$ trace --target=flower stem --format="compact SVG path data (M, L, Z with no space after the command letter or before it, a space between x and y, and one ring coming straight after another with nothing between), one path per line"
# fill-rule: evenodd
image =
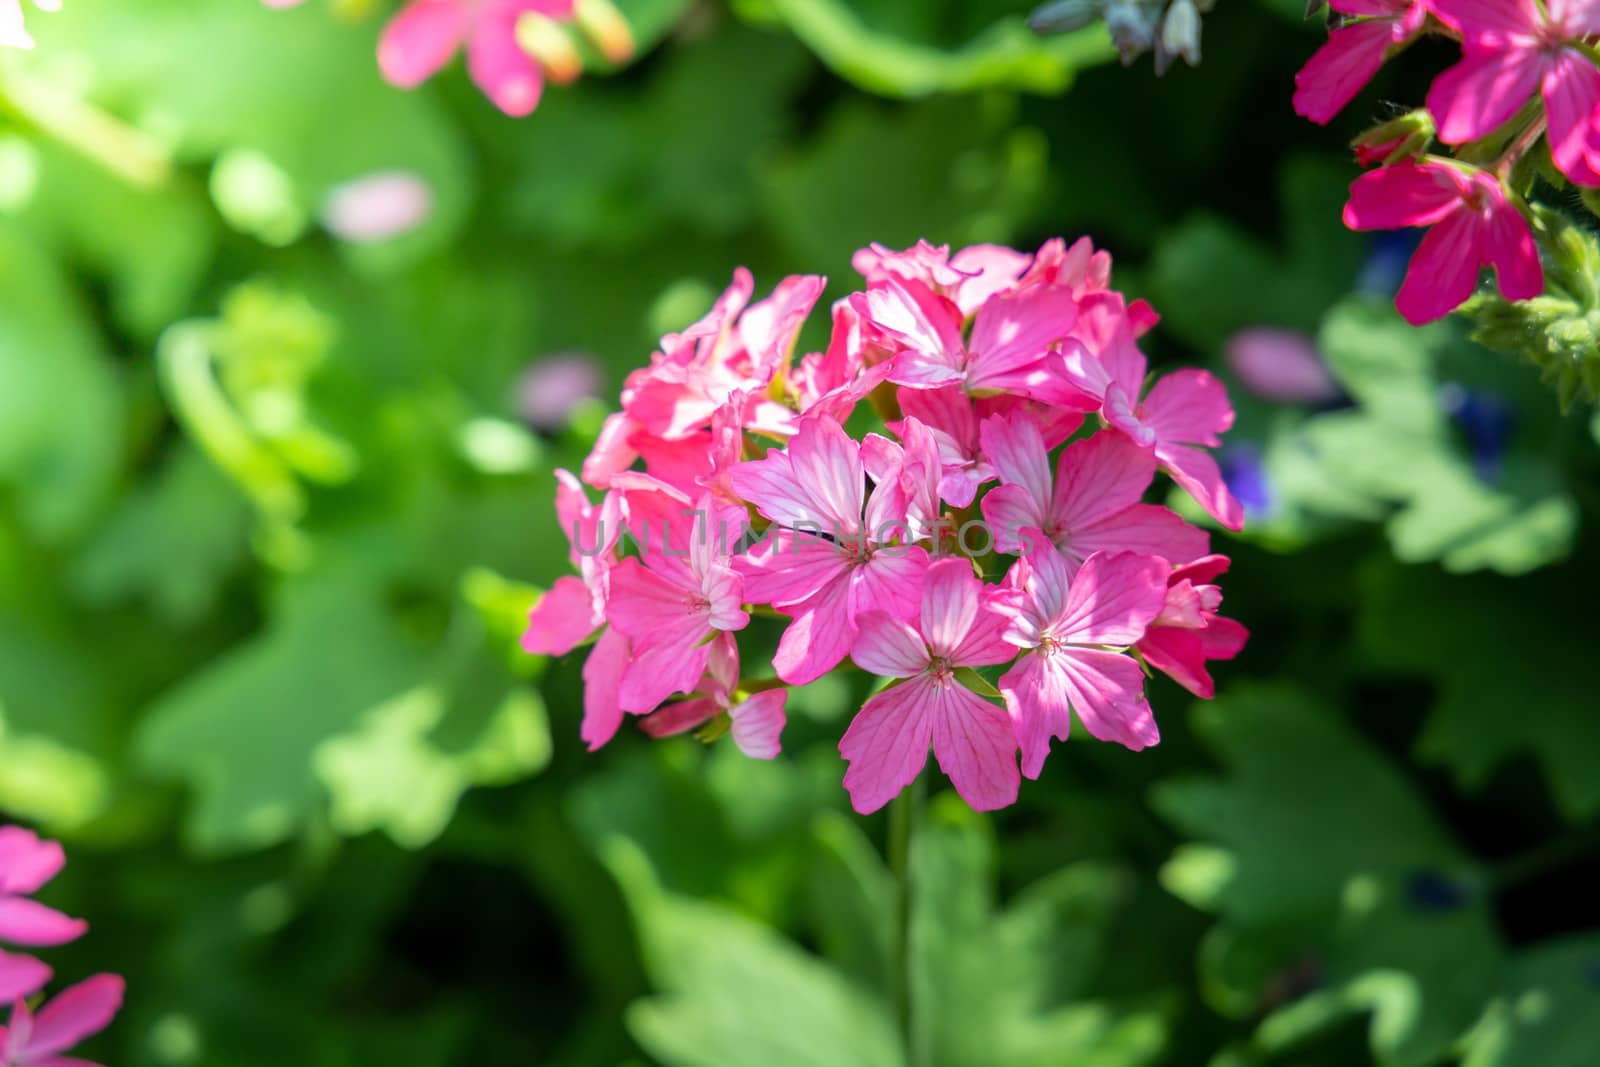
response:
M913 956L911 951L913 906L911 843L920 819L925 793L924 779L920 776L890 803L887 856L897 887L895 924L891 956L892 968L891 983L896 1012L908 1067L920 1067L925 1062L914 1005Z

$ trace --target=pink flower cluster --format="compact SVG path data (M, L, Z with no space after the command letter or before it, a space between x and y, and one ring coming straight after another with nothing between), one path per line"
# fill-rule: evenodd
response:
M1536 245L1511 182L1516 164L1544 137L1557 170L1571 184L1600 187L1600 73L1594 48L1600 35L1600 3L1595 0L1329 0L1332 8L1346 17L1296 77L1295 110L1314 121L1325 124L1351 100L1388 59L1425 32L1459 40L1462 60L1433 81L1424 111L1378 128L1357 143L1361 162L1388 164L1357 179L1344 221L1356 230L1430 226L1414 258L1396 305L1415 324L1441 318L1470 297L1483 266L1493 266L1502 295L1511 300L1529 299L1543 292L1544 280ZM1425 154L1434 138L1456 148L1459 158Z
M0 950L0 1002L12 1003L9 1024L0 1028L0 1067L94 1067L86 1061L61 1055L84 1039L104 1029L120 1008L125 987L122 978L103 973L59 993L35 1014L26 1002L52 978L52 969L34 957ZM42 840L30 831L14 826L0 827L0 942L32 948L63 945L86 933L88 925L36 902L30 897L59 873L66 860L59 844Z
M523 117L536 110L547 77L561 85L575 80L582 71L583 56L559 24L575 22L610 62L623 62L633 54L634 44L629 25L609 0L412 0L386 25L378 45L378 64L386 81L409 90L427 81L464 49L470 78L498 109L513 117ZM262 0L269 7L286 8L301 5L305 0Z
M1239 529L1243 515L1209 451L1234 418L1224 387L1207 372L1180 369L1146 389L1147 365L1136 340L1157 321L1152 309L1109 288L1110 257L1084 241L1050 241L1033 256L994 246L862 250L854 261L867 287L832 306L828 345L795 359L798 336L825 288L820 276L789 277L754 304L752 278L742 268L705 318L664 340L649 365L632 373L579 477L559 471L556 507L578 574L558 579L534 609L522 644L529 653L562 655L589 641L582 735L593 749L609 741L629 714L655 737L697 729L705 739L728 731L744 753L765 759L778 753L788 690L850 665L890 682L865 703L842 738L846 785L857 811L876 811L921 772L930 746L961 796L981 811L1014 802L1021 773L1038 776L1052 738L1066 738L1072 713L1092 735L1140 750L1159 738L1143 687L1146 666L1163 671L1203 698L1213 693L1207 662L1236 656L1248 635L1218 612L1225 557L1209 554L1209 536L1168 509L1142 501L1161 469L1225 528ZM745 678L739 640L758 616L782 621L771 677Z

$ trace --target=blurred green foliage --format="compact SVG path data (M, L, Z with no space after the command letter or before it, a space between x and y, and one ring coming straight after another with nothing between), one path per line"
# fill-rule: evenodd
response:
M50 900L94 920L95 935L57 957L64 978L110 967L130 976L128 1012L93 1051L117 1067L574 1064L765 1065L1428 1065L1582 1067L1600 1040L1600 944L1587 888L1599 874L1600 760L1590 663L1600 452L1587 410L1562 416L1533 371L1475 345L1452 323L1416 332L1397 320L1371 276L1390 252L1340 228L1341 136L1298 123L1288 108L1292 72L1316 40L1273 5L1226 4L1206 19L1206 63L1157 79L1113 66L1102 27L1043 42L1022 31L1027 0L619 0L643 47L630 67L551 91L532 119L505 120L454 69L412 94L382 84L372 51L385 4L313 2L282 12L245 0L71 0L62 13L30 16L39 49L0 58L0 809L68 839L73 861ZM564 428L522 422L520 375L550 353L591 353L613 389L664 331L689 321L743 262L768 286L785 272L826 271L845 292L851 251L868 242L1036 242L1086 231L1118 256L1118 281L1163 311L1154 357L1217 368L1231 333L1267 323L1313 335L1347 402L1312 411L1233 392L1241 413L1224 464L1258 458L1261 493L1227 579L1228 610L1256 633L1210 707L1157 684L1163 744L1139 755L1074 738L1012 810L984 819L939 793L910 841L911 898L881 857L884 825L847 814L835 742L862 694L832 678L795 693L783 759L755 765L724 746L623 736L598 755L578 743L579 665L523 657L515 635L539 588L566 569L549 472L580 461L602 409L578 403ZM427 180L434 210L418 230L375 244L340 241L320 223L329 192L361 176L399 169Z

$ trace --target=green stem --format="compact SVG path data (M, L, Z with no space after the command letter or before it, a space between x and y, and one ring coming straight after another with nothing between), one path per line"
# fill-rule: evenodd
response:
M914 993L912 941L913 893L911 855L911 843L920 817L926 791L921 775L902 791L890 804L887 848L889 865L896 881L896 921L893 933L891 982L897 1017L908 1067L918 1067L925 1062L913 1000Z
M1600 850L1600 826L1596 826L1550 842L1496 865L1490 875L1492 890L1498 893L1567 866L1585 855Z

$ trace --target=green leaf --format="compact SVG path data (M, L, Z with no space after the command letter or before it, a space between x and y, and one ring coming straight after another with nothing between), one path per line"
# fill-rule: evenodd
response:
M416 652L387 616L376 589L333 573L284 586L275 601L265 632L189 678L150 706L135 736L135 758L150 774L186 782L196 793L184 828L193 847L210 853L260 847L291 838L317 813L321 793L312 755L326 741L356 729L367 712L417 684Z
M1596 1048L1600 1048L1600 935L1591 933L1565 938L1522 952L1511 961L1503 988L1465 1044L1462 1067L1585 1067L1593 1062Z
M1223 992L1222 1005L1239 1014L1268 1013L1254 1036L1254 1046L1268 1053L1292 1046L1354 1014L1371 1013L1370 1046L1381 1064L1418 1065L1437 1062L1470 1024L1494 981L1501 954L1485 895L1486 874L1454 843L1405 780L1327 711L1291 686L1254 686L1196 707L1193 723L1228 768L1224 777L1177 779L1158 785L1151 800L1162 815L1203 844L1179 849L1161 875L1170 890L1219 917L1222 940L1212 939L1202 958L1206 982ZM1294 983L1296 974L1315 976L1316 990L1286 1005L1273 991Z
M1362 577L1358 640L1375 666L1386 671L1412 672L1438 680L1438 696L1417 745L1422 758L1452 767L1463 786L1482 787L1494 771L1525 751L1537 757L1563 815L1575 823L1600 812L1600 739L1592 728L1593 682L1584 607L1566 621L1553 606L1563 604L1585 572L1578 564L1569 566L1514 580L1495 576L1451 577L1425 567L1374 567Z

